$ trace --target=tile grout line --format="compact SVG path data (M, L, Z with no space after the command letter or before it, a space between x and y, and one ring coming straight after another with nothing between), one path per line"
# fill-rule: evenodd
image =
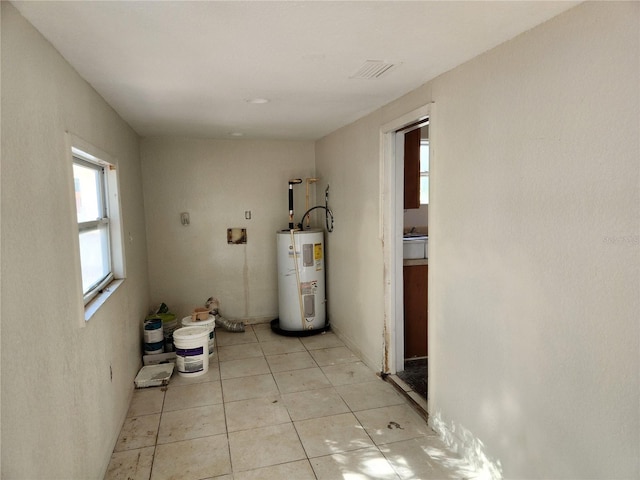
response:
M155 467L156 455L158 444L159 434L160 430L160 426L162 422L162 418L164 413L164 408L166 397L167 389L164 389L162 397L162 403L160 411L160 415L158 424L158 428L156 433L155 440L153 448L154 448L152 459L151 467L149 471L149 480L152 478L154 467ZM164 386L160 388L165 388Z
M221 362L219 357L217 364L220 387L222 403L223 413L223 417L225 424L225 433L227 441L227 450L229 461L229 467L231 472L227 473L233 477L234 468L233 467L233 459L231 453L231 444L229 432L229 428L227 420L226 411L226 402L224 393L224 389L222 381L221 369L220 364ZM217 338L216 339L216 350L218 349Z
M346 406L349 413L355 418L356 422L364 431L368 438L372 441L372 445L379 454L386 458L369 433L364 428L364 427L355 414L355 411L346 402L343 396L337 391L337 387L329 380L321 366L318 364L318 360L312 355L311 351L328 350L332 348L341 348L336 346L310 350L305 344L301 342L305 352L311 357L315 367L309 367L312 368L319 368L328 383L326 387L332 389ZM224 394L224 389L221 374L221 369L220 362L219 360L217 365L219 377L218 381L220 386L222 399L223 414L225 423L225 431L227 439L227 447L231 469L231 473L233 476L233 462L231 456L229 432L229 426L227 421L226 412L227 403L232 403L227 401ZM261 342L254 330L253 332L255 336L261 352L260 358L263 358L268 365L271 378L276 386L278 393L278 397L282 399L284 394L281 389L280 385L277 383L271 366L267 360L262 344L267 342ZM311 464L311 459L302 442L300 435L286 403L283 400L283 405L287 413L287 417L292 425L305 454L306 459L310 466L314 476L318 478ZM164 408L166 404L166 391L164 391L160 418L157 432L156 433L156 440L154 448L154 464L155 462L155 449L158 445L160 425L164 414ZM326 366L337 365L344 363L356 363L361 360L358 359L354 362L341 362L333 364L331 363ZM364 447L353 450L349 450L346 452L351 452L370 448L372 447ZM317 390L320 388L313 388L309 390L303 390L300 392ZM332 454L318 456L320 457L331 456ZM150 474L150 477L152 475L153 469L153 464ZM287 352L285 355L292 353L297 353L295 352ZM233 377L237 379L242 377ZM288 392L292 394L297 392ZM332 415L323 415L327 417ZM291 462L283 462L283 464L287 463ZM313 417L316 418L323 418L321 417Z

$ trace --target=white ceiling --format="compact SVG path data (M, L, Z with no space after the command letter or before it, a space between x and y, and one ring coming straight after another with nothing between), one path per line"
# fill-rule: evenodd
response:
M580 3L563 1L506 2L394 1L336 1L141 1L11 2L141 136L174 135L224 138L236 131L246 138L317 139L399 97L444 72ZM350 79L366 60L380 60L399 64L378 79ZM271 101L265 104L246 103L251 98L265 98Z

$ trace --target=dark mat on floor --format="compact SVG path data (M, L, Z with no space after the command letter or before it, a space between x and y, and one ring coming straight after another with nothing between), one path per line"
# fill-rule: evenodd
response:
M405 370L397 373L397 376L410 386L415 392L422 396L426 401L427 395L427 359L417 360L405 361Z

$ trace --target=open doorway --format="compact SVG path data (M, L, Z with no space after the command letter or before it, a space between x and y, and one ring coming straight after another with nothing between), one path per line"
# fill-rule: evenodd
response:
M428 235L427 225L405 225L405 176L404 172L405 134L411 132L420 136L420 128L432 122L433 104L428 104L384 125L381 130L381 235L383 242L385 273L385 347L384 372L393 375L405 370L405 360L408 356L426 362L428 349L427 338L427 312L425 303L423 323L424 339L419 340L423 343L424 351L416 351L413 345L406 345L406 334L412 338L415 334L404 330L414 327L405 325L405 290L403 285L404 273L406 263L403 245L406 233L414 233L415 237ZM414 294L426 301L428 297L428 258L423 258L416 265L421 264L425 266L410 272L417 274L421 279ZM425 244L424 257L428 256L428 248ZM427 173L426 180L422 179L423 184L429 181ZM420 142L428 148L429 142ZM415 243L410 246L419 249ZM418 199L416 209L420 208ZM415 287L415 280L410 280Z
M429 190L429 121L427 117L395 133L404 134L404 158L396 158L396 162L403 162L404 166L403 245L403 295L404 363L402 369L398 368L397 376L426 401L427 395L428 337L428 216Z

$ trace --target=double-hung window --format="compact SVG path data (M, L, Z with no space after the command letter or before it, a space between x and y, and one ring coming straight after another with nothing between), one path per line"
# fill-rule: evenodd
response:
M107 176L109 165L90 160L81 156L81 152L73 151L73 171L80 253L80 258L82 277L82 287L85 306L90 301L114 278L113 274L110 223Z

